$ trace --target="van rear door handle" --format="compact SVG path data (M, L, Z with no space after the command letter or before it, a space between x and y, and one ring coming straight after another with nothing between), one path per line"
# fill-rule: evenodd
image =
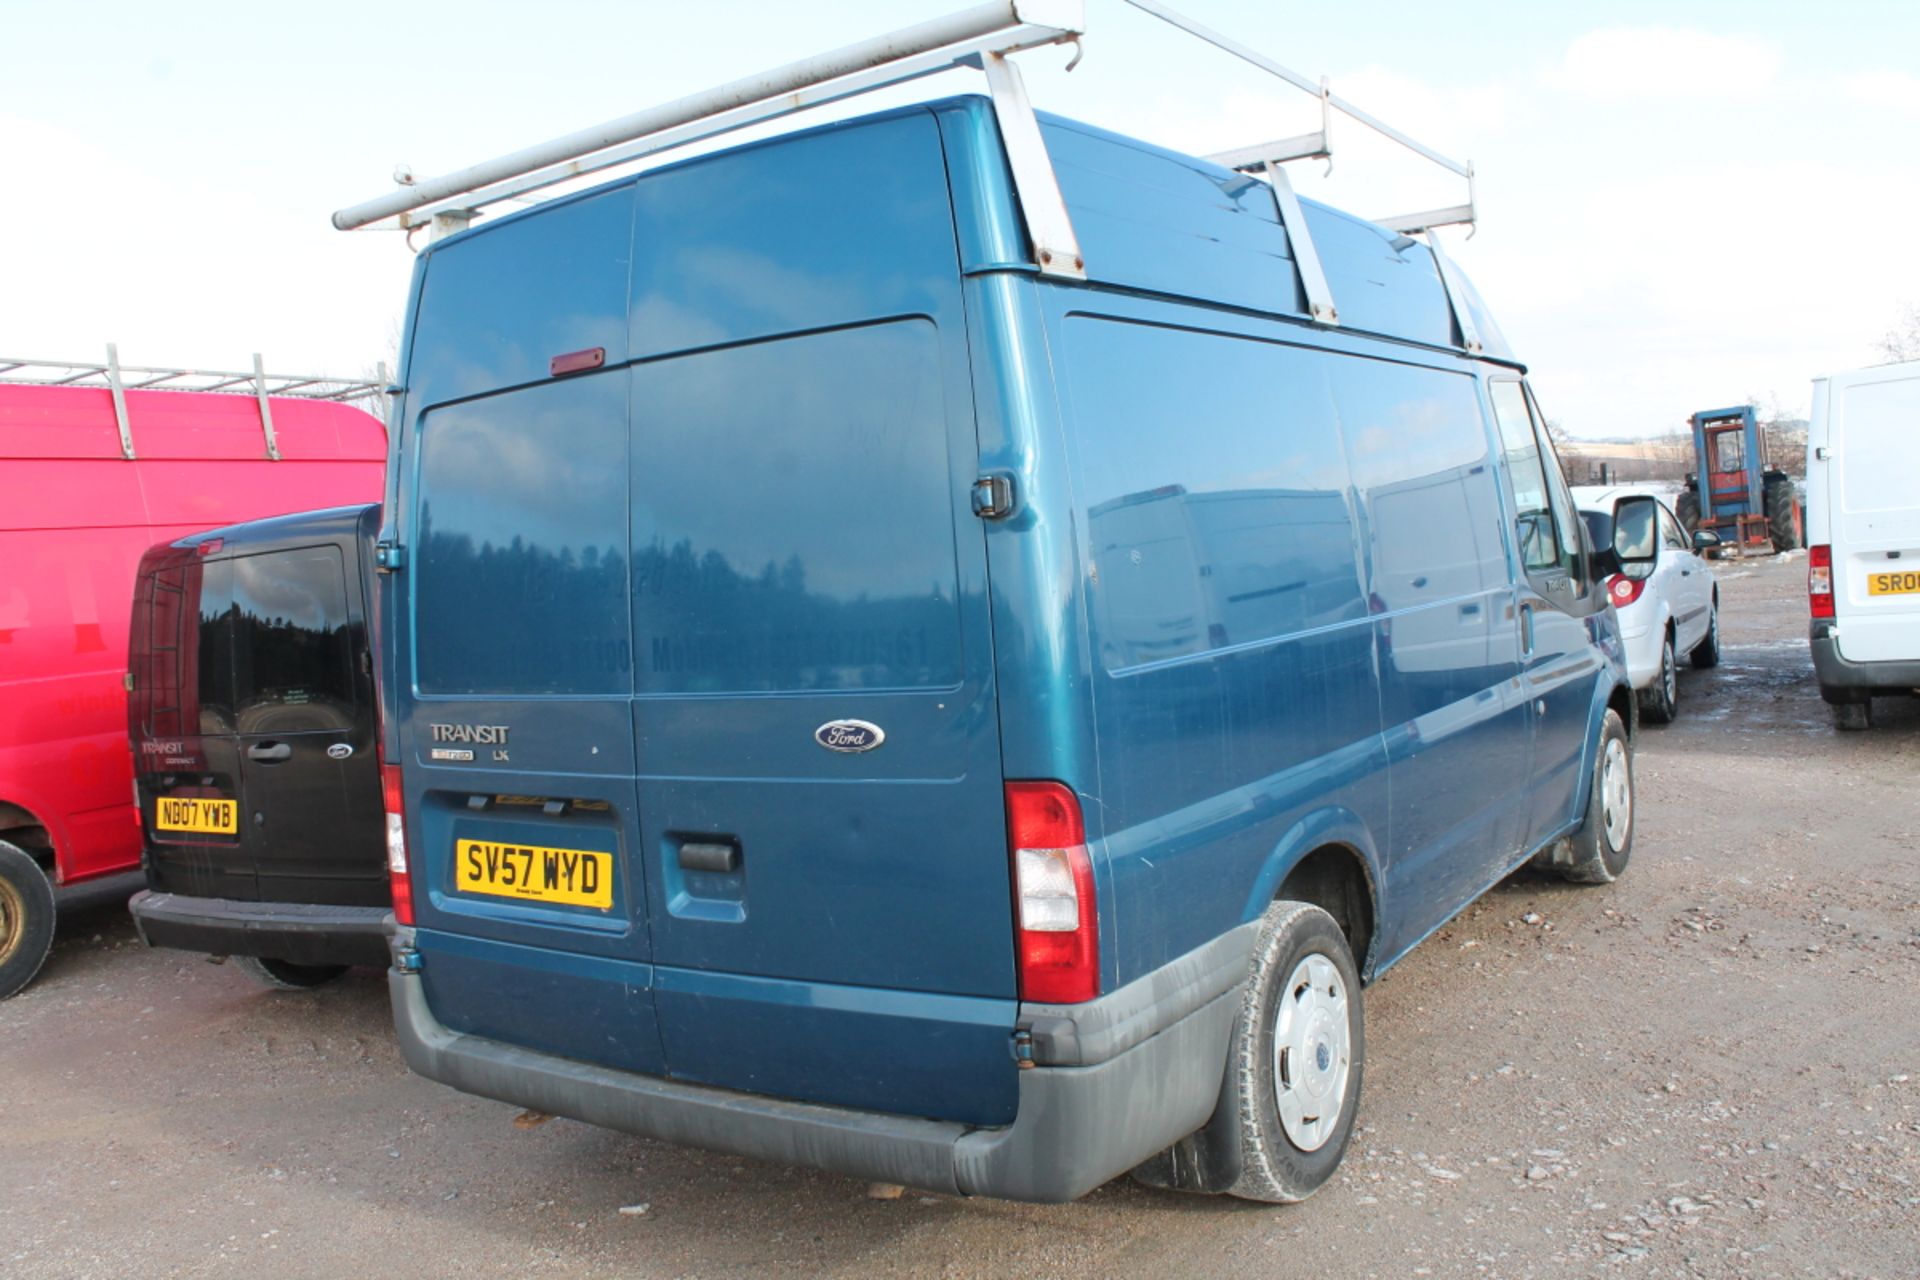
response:
M265 742L251 746L248 751L248 757L256 762L276 763L288 760L292 754L291 746L284 743Z

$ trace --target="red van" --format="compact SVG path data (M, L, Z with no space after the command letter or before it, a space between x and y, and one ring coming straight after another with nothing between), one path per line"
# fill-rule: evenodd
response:
M138 868L142 837L127 743L128 627L137 565L148 546L199 530L267 516L381 499L386 451L384 425L350 401L378 405L379 383L262 374L216 372L119 366L110 347L106 365L0 360L0 999L17 991L36 974L52 941L55 886L77 885Z

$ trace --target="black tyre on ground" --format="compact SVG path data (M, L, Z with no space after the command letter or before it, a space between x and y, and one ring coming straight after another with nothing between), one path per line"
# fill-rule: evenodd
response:
M1664 632L1659 670L1653 684L1638 692L1642 719L1649 723L1663 725L1671 723L1675 718L1677 707L1677 663L1673 631L1670 627Z
M1254 950L1252 968L1228 1061L1229 1085L1237 1094L1241 1171L1228 1193L1246 1199L1276 1203L1302 1201L1325 1183L1340 1164L1354 1127L1364 1070L1364 1022L1359 975L1344 932L1326 911L1305 903L1281 901L1269 906Z
M1689 654L1690 665L1696 669L1708 669L1718 665L1720 658L1720 637L1718 621L1717 589L1711 602L1708 632Z
M1604 716L1591 784L1589 802L1583 824L1556 852L1550 867L1568 880L1579 883L1599 884L1612 882L1625 872L1630 858L1634 823L1634 801L1631 745L1619 713L1609 709Z
M39 971L52 945L55 921L55 907L52 886L45 872L23 849L0 840L0 1000L12 996L25 987Z
M1763 509L1767 518L1770 537L1776 553L1790 550L1800 546L1801 538L1798 497L1792 480L1783 473L1772 471L1766 473L1763 483Z
M349 966L341 965L304 965L278 959L236 955L233 959L237 967L268 987L280 990L309 990L336 980L346 972Z
M1700 501L1697 491L1690 488L1680 491L1675 502L1675 514L1685 529L1690 540L1698 528L1700 516Z

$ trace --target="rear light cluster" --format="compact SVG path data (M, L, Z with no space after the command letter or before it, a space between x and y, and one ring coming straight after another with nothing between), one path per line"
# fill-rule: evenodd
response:
M1056 782L1008 782L1006 793L1015 899L1019 998L1040 1003L1078 1003L1093 999L1099 991L1097 903L1080 807L1073 792Z
M1630 577L1624 574L1615 574L1608 580L1608 596L1615 608L1623 608L1635 602L1643 592L1646 584L1646 579Z
M1808 548L1808 592L1811 617L1817 619L1830 619L1836 617L1832 585L1831 545L1815 545Z
M387 861L395 920L400 925L410 926L414 924L413 902L404 828L402 773L400 767L382 762L381 771L386 829Z

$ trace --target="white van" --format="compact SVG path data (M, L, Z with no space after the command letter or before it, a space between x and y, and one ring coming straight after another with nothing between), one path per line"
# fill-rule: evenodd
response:
M1872 696L1920 692L1920 483L1920 360L1815 379L1807 470L1807 502L1812 655L1823 698L1832 705L1839 729L1864 729L1871 725Z

